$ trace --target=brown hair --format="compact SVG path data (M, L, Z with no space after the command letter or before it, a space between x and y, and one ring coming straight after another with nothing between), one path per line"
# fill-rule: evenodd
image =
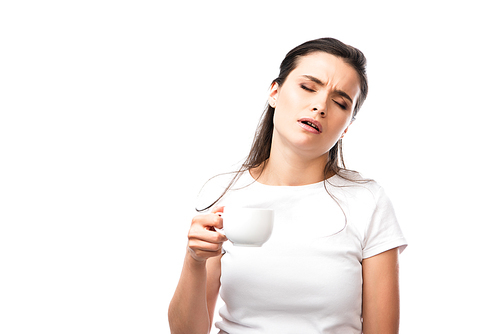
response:
M336 39L332 38L322 38L306 42L296 47L289 52L281 63L279 76L272 83L276 83L281 86L285 81L290 73L297 67L299 58L315 52L325 52L343 59L344 62L356 70L360 83L360 95L354 107L352 120L354 120L368 93L368 85L366 73L366 59L362 52L351 46L347 45ZM259 167L265 168L266 162L270 155L274 125L273 121L275 109L268 104L261 118L249 153L242 165L219 198L207 207L198 211L204 211L216 204L227 192L239 178L243 172ZM360 180L354 180L348 177L343 171L348 171L345 167L342 151L342 139L339 139L337 143L330 149L327 162L324 169L324 180L326 181L329 176L338 175L343 178L352 181L359 182Z

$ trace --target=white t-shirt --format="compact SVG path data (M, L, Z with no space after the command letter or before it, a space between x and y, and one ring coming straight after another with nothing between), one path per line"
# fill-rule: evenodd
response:
M406 246L406 242L396 219L392 204L380 186L374 181L358 184L335 176L327 180L326 186L337 202L326 191L324 182L301 186L268 186L257 182L246 171L218 205L257 208L268 208L276 210L273 232L269 240L261 247L245 247L235 246L229 241L224 244L225 253L221 261L221 284L220 295L225 305L218 311L222 319L214 325L224 333L236 334L251 333L336 333L362 333L362 260L396 247L402 251ZM203 198L209 204L218 198L227 184L227 178L215 178L206 185Z

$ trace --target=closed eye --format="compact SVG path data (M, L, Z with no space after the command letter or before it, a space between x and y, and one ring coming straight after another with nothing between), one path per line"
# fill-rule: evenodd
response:
M333 101L340 107L341 107L341 109L345 110L348 108L346 106L336 101Z
M306 86L302 84L303 85L300 85L301 88L309 92L315 92L314 90L309 88Z

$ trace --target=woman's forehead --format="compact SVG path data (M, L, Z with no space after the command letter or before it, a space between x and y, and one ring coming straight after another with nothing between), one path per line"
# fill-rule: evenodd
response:
M355 69L341 58L325 52L316 52L300 57L297 61L297 66L289 75L299 78L315 77L325 84L327 86L336 86L340 85L345 89L350 90L353 95L358 95L360 83L359 77Z

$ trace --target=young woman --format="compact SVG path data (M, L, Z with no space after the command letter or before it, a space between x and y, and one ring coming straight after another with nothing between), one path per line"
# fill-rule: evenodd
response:
M273 81L268 98L268 106L259 125L250 154L240 170L229 182L211 181L207 186L214 195L205 207L212 212L194 217L188 235L188 246L180 279L169 308L169 322L172 333L208 333L212 326L214 311L219 292L225 304L219 312L223 320L214 324L223 333L237 334L242 333L398 333L399 318L398 255L407 245L398 224L391 203L380 186L372 180L365 180L356 173L345 169L342 157L342 139L360 109L368 90L364 55L358 50L330 37L306 42L290 51L281 64L279 77ZM223 228L223 220L218 214L229 206L268 208L276 210L273 236L261 247L236 247L214 228Z

